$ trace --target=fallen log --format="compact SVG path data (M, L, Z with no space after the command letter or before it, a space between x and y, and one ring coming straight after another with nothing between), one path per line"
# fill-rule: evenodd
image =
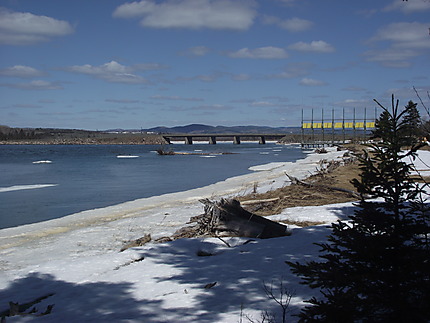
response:
M207 233L217 236L222 235L246 237L263 239L290 235L285 225L275 222L247 211L242 208L239 201L232 199L222 199L218 202L210 201L209 199L200 200L205 206L205 211L198 223L203 224Z

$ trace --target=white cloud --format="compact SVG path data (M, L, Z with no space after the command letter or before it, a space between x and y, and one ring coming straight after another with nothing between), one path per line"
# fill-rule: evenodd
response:
M121 18L141 18L140 23L143 27L160 28L176 28L199 29L203 28L216 29L222 29L245 30L251 26L256 15L256 12L254 8L256 4L254 0L168 0L161 3L157 3L152 0L145 0L137 2L126 3L116 8L113 14L114 17Z
M318 41L312 41L311 43L299 42L296 43L289 46L290 49L292 49L300 51L311 52L330 53L335 51L334 47L324 41L320 40Z
M235 74L231 76L231 80L232 79L235 81L246 81L252 79L252 76L248 74L244 73L240 73L242 74Z
M41 42L49 41L52 37L63 36L73 33L73 28L68 22L45 16L40 16L29 13L14 12L4 8L0 8L0 44L17 45L28 45Z
M271 16L266 16L268 15L264 16L263 17L263 23L265 24L276 25L281 28L287 30L291 32L299 32L304 31L309 29L314 25L311 21L295 17L290 19L283 20L277 17Z
M384 11L388 11L399 10L405 13L421 12L426 10L430 10L430 2L425 0L414 0L408 1L400 0L396 0L391 3L391 4L384 8Z
M284 49L276 47L268 46L269 47L264 47L253 49L243 48L235 52L229 53L228 56L235 58L240 58L263 59L283 59L288 57L288 53Z
M309 86L321 86L326 85L326 83L322 81L309 78L303 78L299 83L300 85Z
M4 86L18 89L29 90L53 90L62 89L62 86L58 83L45 81L43 80L36 80L26 83L6 84L1 84L1 86Z
M363 55L368 56L368 61L378 62L382 65L389 67L399 67L399 68L412 66L411 65L410 59L419 55L416 50L400 48L387 48L389 49L374 50L368 51Z
M15 65L15 66L0 70L0 75L5 76L23 78L27 78L38 77L44 75L44 73L33 68L28 66L19 65Z
M392 42L393 46L397 47L412 48L430 48L429 33L429 24L420 23L414 22L402 22L400 23L396 23L390 24L378 30L377 34L371 39L374 41L388 41Z
M137 75L133 74L134 68L122 65L115 61L112 61L105 64L98 66L93 66L88 64L79 66L77 65L67 68L67 70L72 72L89 75L109 82L116 83L123 83L132 84L147 83L147 80Z
M123 4L116 8L113 14L114 17L123 18L128 18L139 17L148 14L152 12L157 9L157 4L156 4L151 1L142 1L136 2L138 1L134 2L128 3Z
M428 39L428 25L426 24L413 22L409 23L402 22L400 23L394 23L383 27L379 29L374 37L369 41L372 43L380 44L381 48L373 49L368 51L363 55L367 56L369 61L374 61L390 67L409 67L411 64L411 59L417 56L429 53L430 46L430 42Z
M282 21L279 25L280 27L289 31L294 32L304 31L309 29L312 27L313 23L307 20L302 19L298 18L291 18L293 19L289 19Z

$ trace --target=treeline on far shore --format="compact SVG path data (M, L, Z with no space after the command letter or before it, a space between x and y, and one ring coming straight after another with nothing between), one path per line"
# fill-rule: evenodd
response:
M0 125L0 144L6 145L19 144L34 144L45 145L49 144L70 145L124 144L135 145L149 144L150 145L167 145L168 143L162 134L142 132L113 132L72 129L38 128L14 128ZM288 133L278 143L295 143L321 141L332 141L341 142L346 140L350 141L363 140L361 136L356 137L349 133L346 135L337 134L333 136L329 134L324 135L319 133L312 134ZM199 140L199 135L195 133L195 138ZM203 135L202 140L208 139ZM247 141L246 135L242 140ZM255 141L255 138L250 139Z
M164 139L161 135L141 133L114 133L108 132L73 129L36 128L14 128L6 126L0 126L0 144L164 144L166 143Z

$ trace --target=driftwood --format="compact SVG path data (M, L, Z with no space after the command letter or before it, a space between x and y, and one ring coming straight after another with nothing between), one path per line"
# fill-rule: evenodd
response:
M278 197L275 198L265 199L251 200L241 201L241 205L249 205L265 203L269 203L278 201L281 199Z
M120 252L122 252L130 248L142 246L151 241L152 239L150 234L145 234L144 236L135 240L131 241L130 241L123 246L120 250Z
M27 303L22 304L16 303L9 301L9 309L0 313L1 322L7 322L5 317L20 316L42 316L50 314L55 304L48 305L45 311L41 313L38 313L37 309L33 306L50 297L54 295L53 293L37 298L36 299Z
M218 202L205 199L199 201L204 204L204 214L196 216L190 218L189 224L194 224L183 227L178 230L170 237L162 237L152 240L149 234L128 243L120 250L123 251L129 248L141 246L151 241L158 243L168 242L183 238L192 238L210 236L219 238L223 242L229 247L231 246L220 237L225 236L233 236L253 238L269 238L287 236L291 234L285 225L272 221L252 213L242 208L239 201L232 199L222 199ZM128 265L134 262L143 260L145 258L141 258L130 262L120 266L115 269ZM266 200L263 202L271 202L279 200L279 198ZM211 254L198 253L199 256L208 256Z
M318 185L310 183L305 182L298 179L285 173L285 174L293 184L297 184L308 187L312 187L323 188L331 190L338 191L350 194L351 195L358 198L361 198L361 195L358 193L354 191L342 188L329 186L325 185Z
M208 234L216 236L235 236L255 238L270 238L290 235L285 225L272 221L247 211L242 208L239 201L232 199L222 199L217 202L211 201L208 199L200 200L205 206L205 213L196 219L202 226L201 228Z

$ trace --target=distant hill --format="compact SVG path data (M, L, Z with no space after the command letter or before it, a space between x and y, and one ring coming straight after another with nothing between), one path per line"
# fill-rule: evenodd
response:
M120 135L123 136L141 134L139 135L151 134L149 135L178 134L200 135L219 134L301 134L301 127L288 127L248 126L213 126L201 124L189 124L189 125L170 127L159 126L147 129L111 129L102 131L98 131L75 129L47 128L21 128L9 127L4 125L0 125L0 140L27 140L44 139L48 140L59 139L96 138L116 136Z
M215 134L228 133L237 134L246 133L250 134L269 133L277 133L282 134L297 133L301 132L299 127L279 127L257 126L212 126L201 124L190 124L190 125L170 127L156 127L147 129L143 129L143 131L164 134L180 133L181 134Z

